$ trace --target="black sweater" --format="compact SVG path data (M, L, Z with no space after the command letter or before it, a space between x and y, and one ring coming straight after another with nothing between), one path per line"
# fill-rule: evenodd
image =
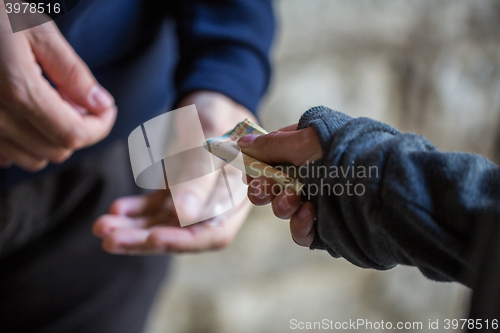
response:
M325 249L334 257L341 256L360 267L380 269L388 269L400 264L416 266L426 277L441 281L458 281L475 289L476 293L472 314L483 315L486 308L492 314L499 314L497 303L500 287L495 287L500 274L500 250L495 255L495 248L500 249L500 242L498 223L500 219L500 169L486 158L473 154L438 151L433 144L423 137L413 134L404 134L385 124L366 118L355 119L324 107L316 107L307 111L300 120L298 129L313 126L317 132L323 151L323 158L308 165L309 171L304 179L305 184L304 199L312 201L317 210L316 233L311 249Z

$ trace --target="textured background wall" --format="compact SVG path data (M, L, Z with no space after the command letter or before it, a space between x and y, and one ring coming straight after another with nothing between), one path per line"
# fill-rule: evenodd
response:
M416 132L430 138L440 149L478 152L498 161L500 114L500 1L480 0L475 1L461 0L283 0L276 3L280 29L275 50L275 74L270 91L262 109L262 122L267 129L273 130L295 122L308 107L322 104L355 116L368 116L395 126L404 131ZM289 332L289 320L294 318L300 321L319 321L325 318L337 321L362 318L374 321L422 321L425 325L429 319L464 318L469 291L457 284L437 283L425 279L415 268L401 267L385 272L359 269L340 259L332 259L325 253L300 248L291 241L287 223L274 218L269 206L253 209L247 222L233 244L222 252L177 257L171 278L159 298L148 332L231 333Z

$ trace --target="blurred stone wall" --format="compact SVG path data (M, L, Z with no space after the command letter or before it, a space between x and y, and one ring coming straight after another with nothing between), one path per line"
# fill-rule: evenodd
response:
M416 132L429 138L441 149L482 153L495 161L499 158L500 96L500 1L486 0L282 0L275 3L280 29L274 54L275 68L271 89L262 107L261 117L264 127L271 130L296 122L307 108L317 105L325 105L356 117L367 116L390 124L404 131ZM420 321L424 323L424 332L429 319L464 318L467 312L468 291L457 284L431 282L424 278L416 269L404 267L382 272L357 268L342 259L332 259L325 253L299 248L290 239L287 223L273 217L270 207L260 207L253 210L247 222L233 244L225 251L177 257L171 278L160 295L148 329L149 333L171 332L180 333L261 333L290 331L290 320L307 321L363 319L374 321ZM450 332L443 329L432 332Z

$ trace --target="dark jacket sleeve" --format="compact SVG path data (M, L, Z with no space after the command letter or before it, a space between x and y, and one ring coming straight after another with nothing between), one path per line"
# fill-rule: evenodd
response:
M180 99L194 90L210 90L223 93L255 113L258 103L267 88L270 76L270 65L269 54L274 32L274 18L271 0L196 0L186 1L177 1L176 15L179 40L180 57L176 77L176 83Z
M469 255L474 232L477 227L493 219L500 220L500 170L495 164L480 156L466 153L440 152L426 138L413 134L404 134L389 126L367 118L355 119L323 107L316 107L307 111L299 123L299 129L312 126L316 129L323 149L323 159L308 165L308 173L305 178L305 199L313 202L317 210L316 236L310 248L326 250L335 257L340 256L363 268L388 269L398 264L417 266L428 278L444 281L459 281L468 285L466 279L475 269Z

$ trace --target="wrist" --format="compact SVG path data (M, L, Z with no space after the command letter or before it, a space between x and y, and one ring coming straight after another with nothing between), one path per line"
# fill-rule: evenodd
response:
M181 100L177 107L181 107L194 104L196 106L204 134L206 138L222 135L236 126L236 124L247 118L254 122L257 122L256 117L246 108L225 95L217 92L207 91L197 91L188 95Z

